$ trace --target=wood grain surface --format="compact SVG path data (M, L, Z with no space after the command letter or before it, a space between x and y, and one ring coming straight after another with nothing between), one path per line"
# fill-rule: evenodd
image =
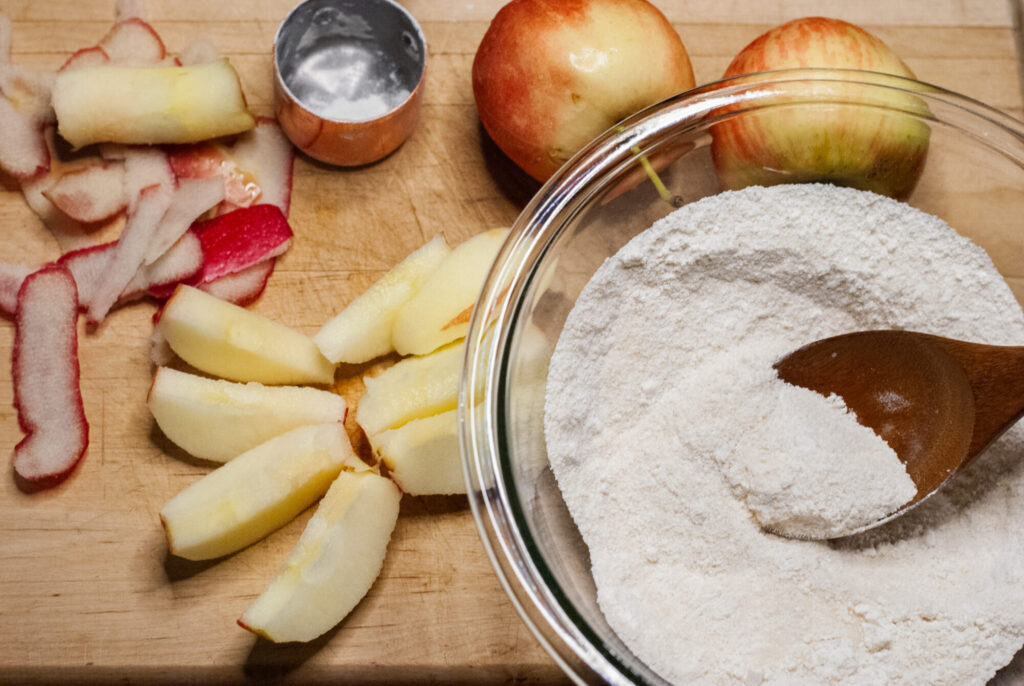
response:
M208 470L164 440L144 406L152 371L148 356L153 305L142 303L116 311L95 331L79 330L83 396L92 431L89 450L77 473L58 489L30 495L18 491L9 472L0 479L0 682L258 681L287 677L297 682L382 683L558 683L565 678L516 615L483 551L465 498L405 498L382 574L362 603L341 625L311 645L278 647L255 639L234 622L274 574L305 524L309 512L262 542L220 561L193 564L168 556L157 515L164 502ZM406 254L440 232L453 244L490 227L510 225L536 186L512 168L482 135L471 96L470 70L474 52L501 0L409 0L403 4L421 21L430 48L422 122L410 140L388 159L360 169L338 170L297 158L291 218L296 238L254 310L309 334ZM734 54L767 27L809 13L834 16L860 23L889 43L920 78L978 99L1020 118L1022 108L1015 6L1005 0L771 0L657 0L691 52L698 84L718 78ZM148 0L148 17L173 53L198 36L211 40L236 65L252 108L257 114L271 114L271 46L276 28L293 0ZM112 22L114 0L0 0L0 10L12 20L14 62L56 69L74 49L95 44ZM56 244L22 200L13 183L5 179L0 191L1 260L39 263L59 255ZM4 319L0 326L0 453L6 461L21 436L13 406L9 363L14 327ZM340 389L354 404L366 367L342 369Z

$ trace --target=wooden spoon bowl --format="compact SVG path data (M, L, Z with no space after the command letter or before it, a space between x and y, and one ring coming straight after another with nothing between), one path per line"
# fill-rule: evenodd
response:
M915 498L871 527L888 520L923 500L941 486L956 470L974 458L1024 414L1024 347L984 345L908 331L885 330L850 333L817 341L794 351L774 364L781 380L827 395L838 394L862 424L872 429L890 445L904 464L917 489Z

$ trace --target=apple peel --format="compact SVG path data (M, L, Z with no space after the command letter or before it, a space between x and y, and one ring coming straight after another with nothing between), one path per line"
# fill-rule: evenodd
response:
M102 66L110 63L110 57L102 47L98 46L92 46L92 47L80 49L73 53L63 65L58 69L58 73L73 69Z
M92 163L70 171L60 176L54 184L41 193L58 209L74 220L83 223L94 223L108 219L124 211L127 204L125 193L125 169L123 164L97 160Z
M113 251L108 267L94 287L89 288L90 296L85 303L88 323L95 325L103 320L143 263L146 250L152 239L160 221L171 203L173 192L167 186L155 185L142 190L135 212L130 212L127 224Z
M151 25L137 16L134 16L117 22L99 42L99 47L104 50L113 64L136 66L150 66L160 64L167 55L165 45Z
M219 204L224 199L224 185L219 178L179 179L169 206L161 219L147 248L144 260L144 264L151 264L167 251L172 245L184 235L195 221L205 213Z
M77 352L77 294L74 280L69 271L61 265L48 265L24 278L18 295L12 368L15 402L20 426L27 436L15 446L13 462L15 472L26 487L49 488L63 481L80 461L88 445L88 430L79 385L79 368Z
M293 235L292 231L282 211L277 206L261 204L235 210L227 214L194 224L192 228L201 240L205 257L204 269L200 282L207 283L226 275L237 272L270 258L278 256L287 250Z
M25 278L35 270L30 266L13 263L0 262L0 313L12 316L16 313L18 293Z
M286 218L290 210L291 194L294 160L294 148L274 118L258 117L254 128L241 135L229 153L239 168L253 175L262 192L259 203L277 206Z
M244 307L256 301L262 294L275 267L276 257L272 257L238 272L220 277L212 281L200 284L199 288L209 294L226 301Z
M43 140L40 124L27 118L5 97L0 97L0 119L4 124L0 129L0 168L17 179L29 179L45 173L49 166L49 155Z

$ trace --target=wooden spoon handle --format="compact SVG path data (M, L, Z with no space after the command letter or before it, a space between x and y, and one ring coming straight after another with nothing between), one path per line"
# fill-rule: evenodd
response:
M972 459L1024 415L1024 346L996 346L971 343L935 336L935 340L962 366L968 378L975 399L975 418L971 441L968 451L968 459Z

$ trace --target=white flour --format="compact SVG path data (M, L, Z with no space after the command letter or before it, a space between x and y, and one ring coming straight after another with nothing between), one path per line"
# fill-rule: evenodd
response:
M838 404L774 380L771 362L802 343L861 328L903 328L998 344L1024 343L1024 315L984 252L937 219L875 194L807 184L725 193L686 206L634 239L599 269L575 303L550 364L545 426L549 457L566 502L589 548L599 601L610 625L637 656L669 680L680 683L764 685L984 684L1024 644L1024 431L1013 429L942 491L907 515L873 531L829 544L788 539L765 533L754 517L791 519L793 503L804 503L798 518L855 521L858 498L870 494L876 504L903 498L906 476ZM821 476L801 472L821 450L861 455L888 477L845 485L852 474L835 477L837 508L812 491L793 493Z

